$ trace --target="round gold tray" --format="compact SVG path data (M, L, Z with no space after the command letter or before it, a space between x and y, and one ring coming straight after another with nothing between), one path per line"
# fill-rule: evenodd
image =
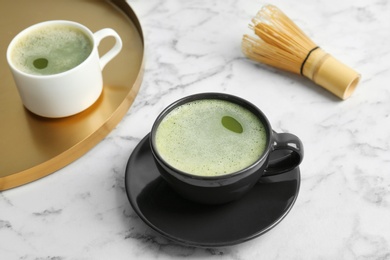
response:
M0 191L19 186L46 176L65 166L80 157L100 141L118 124L133 102L137 94L142 81L144 57L144 41L141 26L134 12L124 0L36 0L32 1L15 0L2 2L0 10L0 104ZM28 26L47 20L71 20L84 24L94 32L103 28L113 28L121 37L124 45L120 54L107 64L103 72L104 88L102 95L95 104L85 111L71 117L59 119L49 119L36 116L23 107L6 60L6 51L9 43L16 34ZM99 47L99 51L102 55L115 43L111 38L103 40Z

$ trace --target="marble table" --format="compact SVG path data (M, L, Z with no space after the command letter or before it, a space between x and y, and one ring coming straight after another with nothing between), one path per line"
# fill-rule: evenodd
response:
M390 45L390 3L385 0L351 0L339 1L333 0L271 1L289 15L321 47L361 73L362 81L350 99L342 101L304 78L251 62L244 57L240 47L242 35L250 32L247 24L264 2L251 0L205 1L154 0L145 1L130 0L129 3L138 15L145 33L146 57L145 77L137 98L122 121L107 137L81 158L53 174L32 183L0 193L0 259L54 259L58 260L79 259L205 259L211 257L218 259L390 259ZM301 187L296 203L284 220L268 233L247 242L233 246L217 248L198 248L182 246L166 239L143 223L131 207L126 196L124 184L125 167L131 153L138 143L149 131L155 118L163 108L177 99L190 94L211 91L229 93L247 99L257 105L268 115L275 131L296 133L305 145L305 157L301 167Z

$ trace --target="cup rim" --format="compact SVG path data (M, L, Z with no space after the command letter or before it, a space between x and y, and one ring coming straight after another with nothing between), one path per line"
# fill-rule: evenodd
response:
M150 146L153 154L158 161L164 164L164 166L172 170L182 176L193 179L202 180L221 180L233 178L247 172L251 172L250 169L255 168L258 164L263 162L270 152L272 144L272 129L267 117L265 115L259 108L249 101L237 96L229 94L216 92L206 92L204 93L200 93L187 96L175 101L165 108L158 116L154 122L150 134ZM234 172L217 176L205 176L197 175L185 172L174 167L165 161L159 153L155 144L155 137L157 128L165 116L177 107L192 101L200 100L204 100L207 99L218 99L232 102L242 106L247 109L258 117L264 125L266 129L267 139L267 144L263 153L254 163L244 168Z
M24 29L14 36L7 48L6 57L9 65L13 70L22 75L32 78L53 78L61 76L70 73L78 68L84 64L91 59L92 55L95 50L95 40L93 32L89 28L84 25L74 21L66 20L49 20L34 24ZM76 66L68 70L59 73L46 75L40 75L28 73L23 71L16 67L12 61L11 56L12 51L14 46L20 38L34 30L40 27L49 25L52 24L61 24L68 25L76 27L86 33L92 43L92 48L91 52L85 60Z

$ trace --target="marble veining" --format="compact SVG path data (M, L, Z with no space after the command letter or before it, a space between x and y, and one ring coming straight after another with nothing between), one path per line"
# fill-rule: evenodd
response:
M304 78L250 61L243 56L240 45L243 33L251 33L248 27L250 20L265 2L250 0L205 1L153 0L148 1L128 0L140 19L145 34L146 56L145 76L139 93L134 103L118 126L101 142L80 159L55 173L33 183L0 193L0 259L40 260L99 259L259 259L372 259L383 260L390 259L390 76L390 24L389 19L390 5L388 0L333 0L271 1L289 15L318 45L362 74L362 80L352 97L344 102ZM300 193L294 207L281 223L265 235L239 245L219 248L198 248L179 245L165 238L147 226L132 209L125 194L124 174L128 158L141 139L149 132L156 117L170 103L186 95L211 91L224 92L243 97L261 108L268 117L275 131L296 133L302 140L305 148L305 157L301 166L302 180Z

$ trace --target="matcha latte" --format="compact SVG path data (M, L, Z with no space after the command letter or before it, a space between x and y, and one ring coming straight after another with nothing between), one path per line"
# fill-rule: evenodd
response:
M166 162L178 170L191 174L201 176L219 176L239 171L251 165L259 159L265 151L267 142L266 130L264 126L257 116L245 108L237 104L228 101L216 99L204 99L186 103L174 109L162 119L157 129L155 138L157 151Z
M81 64L91 53L93 46L92 40L82 31L75 27L67 25L47 25L47 26L35 29L29 33L20 38L13 48L11 55L12 61L17 68L25 73L37 75L51 75L67 71Z

